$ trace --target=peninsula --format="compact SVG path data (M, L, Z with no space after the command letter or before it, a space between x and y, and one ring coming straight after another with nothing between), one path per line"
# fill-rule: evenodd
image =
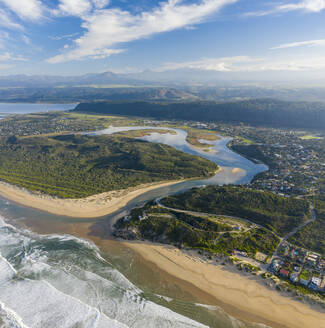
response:
M216 164L203 158L181 152L170 146L117 136L87 136L70 134L66 135L30 137L4 137L0 139L0 179L4 182L0 184L0 194L20 203L58 214L79 217L98 217L112 212L125 205L130 200L143 193L162 186L166 186L187 179L213 176L218 169Z

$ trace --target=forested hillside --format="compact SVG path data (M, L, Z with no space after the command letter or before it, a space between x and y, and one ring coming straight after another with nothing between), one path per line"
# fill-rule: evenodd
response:
M257 228L253 227L245 228L241 231L234 231L233 225L219 222L218 218L210 217L201 217L169 210L156 206L153 202L149 202L144 207L133 209L127 219L120 219L115 225L115 236L130 239L144 239L156 242L173 244L179 247L185 247L197 248L207 250L212 253L222 253L230 255L233 249L239 249L253 256L259 251L268 255L272 255L280 240L277 236L263 228Z
M316 216L316 220L306 226L294 235L289 239L290 242L297 245L324 255L325 255L325 196L317 196L315 202Z
M203 158L184 153L169 146L122 137L102 136L62 135L51 137L0 137L0 180L8 182L31 190L65 198L78 198L113 190L117 190L157 181L197 177L206 177L214 174L218 165Z
M174 196L167 197L162 200L163 204L169 207L174 208L184 209L192 211L212 213L214 214L235 216L250 220L282 235L286 234L302 223L306 218L311 216L309 205L308 201L294 198L290 198L279 196L269 192L263 192L235 186L210 186L203 188L195 188L185 193Z
M278 127L283 126L297 128L307 128L324 129L325 125L325 103L299 102L288 102L270 99L258 99L256 100L250 100L234 102L224 102L220 103L214 102L199 102L173 103L167 104L147 102L104 102L82 103L77 106L75 111L81 111L105 114L114 114L147 117L152 117L158 119L172 119L202 121L215 121L232 122L236 123L241 122L254 125L268 125Z

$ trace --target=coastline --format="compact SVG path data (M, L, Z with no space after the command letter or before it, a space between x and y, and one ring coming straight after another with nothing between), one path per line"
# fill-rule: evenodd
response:
M130 201L142 194L155 189L170 186L185 181L184 179L180 180L176 180L145 184L122 190L112 191L90 196L85 198L75 199L63 199L57 198L43 194L36 194L5 182L0 181L0 196L24 206L26 206L53 214L76 218L96 218L113 213L126 205Z
M201 258L193 251L182 251L172 246L168 245L155 244L148 242L121 242L127 247L131 249L137 253L147 261L156 266L161 270L198 288L216 299L216 304L209 304L212 305L224 304L227 312L227 307L232 308L235 313L228 313L243 321L262 323L272 327L283 327L298 328L302 327L317 328L325 326L325 312L317 305L311 306L295 300L263 285L261 279L252 275L246 276L236 270L236 268L229 265L216 265Z
M136 186L125 189L106 192L82 198L74 199L63 199L43 194L37 194L30 191L0 180L0 196L24 206L30 207L39 210L53 214L65 216L73 218L98 218L112 213L127 205L128 202L145 193L159 188L166 187L183 182L187 180L195 180L201 178L191 178L185 179L155 182ZM222 172L223 168L219 165L218 169L215 171L214 176Z

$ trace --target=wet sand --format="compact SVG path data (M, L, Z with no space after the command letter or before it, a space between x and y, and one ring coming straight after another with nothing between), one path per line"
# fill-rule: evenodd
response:
M253 321L266 324L275 327L282 327L299 328L303 327L314 328L325 327L325 312L317 305L312 307L289 297L281 295L280 293L261 284L260 278L252 276L246 277L238 272L235 267L216 265L204 261L192 252L184 252L174 247L170 246L139 242L127 242L126 245L140 254L143 258L157 266L162 270L175 277L191 284L202 291L212 296L226 305L222 307L227 311L227 305L232 308L231 312L235 311L235 313L228 313L244 321Z
M103 253L112 256L113 252L123 262L127 271L122 270L129 280L139 286L148 288L159 294L178 299L219 307L235 318L248 323L261 323L274 328L299 328L303 327L314 328L325 327L325 312L317 305L310 306L263 285L264 280L249 274L244 274L240 272L233 266L216 265L202 260L195 251L182 251L172 246L142 242L131 242L113 239L110 233L110 221L103 220L93 223L68 223L43 220L39 218L34 220L28 219L25 223L27 227L38 233L66 233L92 241L100 248ZM19 221L20 225L25 221Z

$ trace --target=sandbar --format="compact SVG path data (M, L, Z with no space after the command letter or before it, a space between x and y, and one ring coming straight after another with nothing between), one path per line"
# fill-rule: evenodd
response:
M130 201L142 194L155 189L170 186L181 182L185 180L173 180L147 184L143 184L138 186L121 190L111 191L78 199L62 199L43 194L37 194L10 184L0 181L0 196L6 198L19 204L54 214L59 215L78 218L95 218L110 214L118 210L126 205Z

